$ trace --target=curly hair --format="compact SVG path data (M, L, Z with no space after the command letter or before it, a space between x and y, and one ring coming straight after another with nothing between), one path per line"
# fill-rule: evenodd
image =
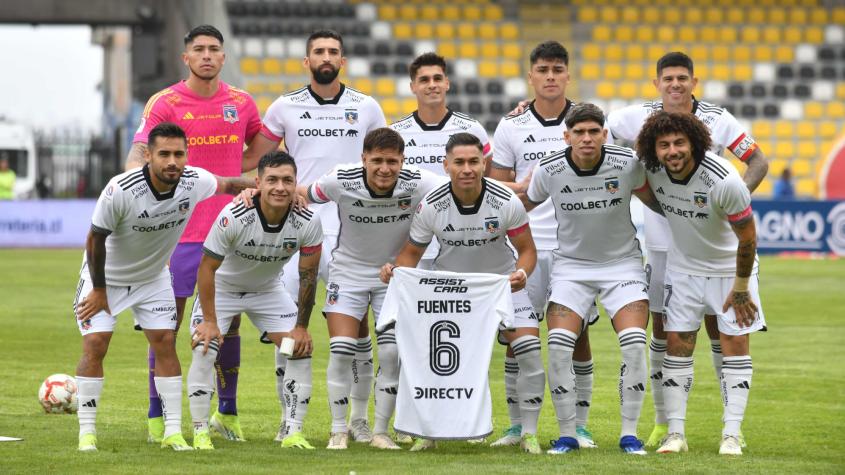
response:
M636 151L639 158L643 163L646 169L653 172L662 167L656 155L656 142L659 137L669 134L679 133L685 135L691 143L693 160L697 163L703 160L706 152L711 148L712 140L707 126L691 113L672 113L664 111L658 111L651 115L644 124L636 140Z

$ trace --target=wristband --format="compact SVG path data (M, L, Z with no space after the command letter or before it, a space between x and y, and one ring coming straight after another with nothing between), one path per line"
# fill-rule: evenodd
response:
M522 273L526 280L528 279L528 275L524 269L520 268L515 271L518 273Z
M748 284L751 277L736 277L733 286L733 291L738 292L748 292Z

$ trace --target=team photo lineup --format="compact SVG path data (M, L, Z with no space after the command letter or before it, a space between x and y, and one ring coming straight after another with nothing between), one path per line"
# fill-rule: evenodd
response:
M603 307L619 340L619 450L636 455L686 452L685 419L693 378L693 351L702 321L710 342L724 409L718 444L694 448L738 456L746 445L741 427L752 384L751 334L767 328L758 289L756 238L750 195L766 176L768 161L751 136L725 108L692 97L697 81L692 57L670 50L655 63L655 101L610 111L566 97L570 53L558 41L543 41L530 51L528 79L535 96L501 119L491 139L477 119L447 108L448 72L443 56L422 53L407 67L418 110L389 126L375 99L342 83L338 75L347 62L342 36L333 30L316 30L307 39L303 62L311 82L274 100L262 118L251 96L218 78L225 60L224 39L218 28L203 24L186 33L183 57L189 77L149 98L123 172L109 181L96 203L74 304L83 349L76 372L80 451L97 451L97 412L104 389L104 363L118 313L128 309L149 343L148 440L177 451L214 449L212 430L229 440L244 440L237 413L237 370L242 342L239 333L244 314L275 350L277 396L282 414L275 440L284 448L315 449L302 434L314 385L325 384L331 414L327 450L344 450L353 442L367 443L378 450L435 450L438 440L466 440L495 447L516 446L530 454L562 454L596 446L587 423L594 380L588 333ZM325 382L312 378L311 315L321 311L329 330L329 351ZM504 362L505 394L490 394L486 376L495 339L507 347ZM538 440L538 426L547 384L560 435L547 446ZM510 426L501 436L492 436L490 398L506 398ZM189 332L192 350L185 380L176 351L176 331ZM641 246L631 219L632 195L644 204L646 246ZM652 394L656 419L644 435L637 429L647 391ZM182 396L186 393L193 430L188 443L182 432ZM203 148L189 146L194 136L234 137ZM727 149L748 166L739 173L723 155ZM319 279L325 282L326 302L315 302ZM192 120L222 112L222 121ZM374 420L369 425L369 402L374 395ZM256 169L255 179L240 177ZM192 308L185 306L198 289Z

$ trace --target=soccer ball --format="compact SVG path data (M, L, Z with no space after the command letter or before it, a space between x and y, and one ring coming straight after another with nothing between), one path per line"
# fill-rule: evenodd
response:
M65 374L54 374L45 379L40 387L38 395L39 402L47 413L76 413L78 408L77 391L77 384L74 378Z

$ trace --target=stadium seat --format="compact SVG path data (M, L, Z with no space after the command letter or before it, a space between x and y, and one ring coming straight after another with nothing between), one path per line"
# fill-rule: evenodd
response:
M598 10L596 7L588 6L584 6L577 9L576 17L579 23L594 23L598 21L599 17Z
M645 51L643 47L638 43L633 43L625 46L625 57L627 61L632 62L640 62L645 60Z
M528 92L526 83L524 80L517 78L513 78L505 81L505 95L509 97L522 98L526 97Z
M414 32L411 24L402 22L398 22L393 25L393 37L397 39L412 39L414 36Z
M348 60L346 70L349 76L356 77L368 76L370 73L370 62L366 59L362 57L353 57Z
M507 42L502 45L501 53L503 58L511 60L516 60L521 59L522 55L522 50L519 44L514 42Z
M275 99L269 96L262 95L256 98L256 105L260 113L263 115Z
M730 57L731 49L728 45L715 45L711 50L711 56L713 61L720 62L725 62L729 61Z
M757 83L751 85L749 92L752 98L757 98L757 99L765 97L767 92L764 85Z
M487 83L485 90L488 95L498 96L504 93L504 86L502 82L498 80L492 80Z
M504 103L496 101L489 103L489 113L494 115L501 116L507 113L508 111L506 108Z
M371 71L374 76L380 76L387 75L389 70L388 69L388 64L382 61L374 61L371 66Z
M744 10L740 7L732 7L727 10L726 16L727 16L726 22L739 25L745 23L745 19Z
M377 78L375 84L375 94L384 97L389 96L393 96L396 94L396 90L395 81L391 78Z
M758 139L762 138L766 139L770 137L773 130L771 122L767 120L758 120L753 122L752 127L752 135Z
M708 101L712 101L719 103L725 100L727 96L727 88L723 82L711 80L704 83L704 92L703 97L706 97Z
M778 62L783 63L789 63L793 62L794 58L794 49L790 47L784 46L778 46L775 50L775 58Z
M398 11L396 5L387 4L383 4L378 7L378 15L379 19L389 21L395 21L398 17Z
M487 78L493 78L499 76L499 65L497 61L480 61L479 63L478 72L480 77Z
M259 72L259 63L258 59L254 58L242 58L240 62L240 66L241 72L245 75L257 75Z
M500 119L489 119L484 122L484 127L489 132L487 133L492 135L492 132L495 131L496 127L498 126L499 122ZM511 106L510 108L506 108L507 111L514 109Z
M386 116L392 116L394 117L399 115L401 111L399 101L395 98L384 98L379 102Z
M504 17L504 13L502 9L499 5L490 4L483 7L483 16L484 20L491 21L501 21Z
M640 85L640 97L645 98L652 98L656 96L657 92L654 86L649 82L645 82Z
M819 123L818 128L818 136L822 139L826 140L831 139L835 137L839 131L839 129L836 122L830 121L824 121Z
M457 77L468 78L472 78L477 77L478 73L478 66L476 62L472 60L463 58L461 59L457 59L454 64L455 64L454 70Z
M603 61L608 62L615 62L622 61L623 57L623 49L620 45L616 44L610 44L605 47Z
M453 23L440 22L436 24L435 33L436 31L436 38L441 41L454 39L455 35L455 28Z
M792 121L784 120L779 120L775 122L774 132L776 137L780 139L791 139L795 133L794 128L794 124Z
M655 31L652 26L638 26L635 32L636 37L636 41L640 43L650 43L654 41L655 35Z
M648 79L648 75L646 69L642 63L629 62L625 67L625 79L636 81L642 81Z
M481 53L481 57L488 60L495 60L500 56L499 51L499 45L495 42L488 41L481 44L481 48L480 49Z
M761 32L759 28L755 26L747 25L741 29L740 37L742 42L747 43L756 43L760 41L761 36Z
M771 159L769 166L769 176L773 176L780 175L784 169L788 167L789 163L789 160L779 159ZM772 150L770 146L769 148L763 149L764 153L768 150Z
M728 86L728 96L732 99L741 99L745 94L744 85L739 83L735 83Z
M675 26L661 26L657 28L657 41L668 43L675 41Z
M752 8L748 10L748 15L747 22L753 24L762 24L766 23L766 13L765 9L761 8Z
M815 197L817 193L818 186L815 178L805 178L797 181L796 188L796 194L802 196Z
M616 98L616 90L615 83L610 81L601 81L596 86L596 93L599 98L606 99Z
M638 98L638 88L637 83L629 81L621 82L620 83L617 91L618 97L628 100L632 100Z
M479 57L479 50L478 45L474 42L463 42L459 44L459 56L462 58L473 59Z
M477 5L469 4L464 7L463 12L463 19L468 21L477 22L481 20L482 16L482 12L481 8Z
M633 41L635 37L634 28L630 26L624 25L619 25L615 30L615 42L620 43L627 43ZM608 46L615 46L621 48L621 45L612 44Z
M464 109L462 104L458 101L450 100L447 104L447 108L452 111L463 111Z
M399 19L406 21L414 21L418 19L418 11L415 5L404 3L399 8L398 15Z
M457 21L461 19L461 12L459 7L455 5L445 5L441 11L441 15L443 20L450 21Z
M592 39L597 42L610 42L612 39L612 29L608 26L603 25L599 25L593 28Z
M511 41L519 39L519 29L516 24L512 23L505 23L500 26L499 35L502 40Z
M678 8L663 8L663 23L669 25L676 25L681 24L682 20L682 10Z
M763 109L763 116L767 118L772 119L780 117L780 108L777 104L771 103L769 104L764 104Z
M406 98L401 101L401 113L404 115L410 114L416 110L418 105L416 98Z
M455 43L451 42L439 42L437 49L438 54L442 56L447 59L452 59L458 57L457 52L457 47Z
M717 40L721 43L725 43L732 44L737 42L737 31L736 27L732 26L723 26L719 28L719 35Z
M686 25L679 28L678 40L682 42L689 43L693 43L698 40L697 29L693 26Z
M740 117L746 119L752 119L756 118L758 114L758 110L756 104L752 103L745 103L740 108Z
M817 132L815 122L805 120L801 120L796 125L796 134L798 138L804 139L808 139L815 138Z
M654 25L660 23L661 21L660 9L654 6L650 6L643 9L642 16L642 23Z
M810 162L805 159L809 157L799 157L792 160L790 164L790 168L793 174L797 177L802 177L809 176L813 168ZM800 154L800 147L799 152Z
M795 154L795 149L790 137L785 140L779 141L777 142L773 152L775 157L786 160L790 160L794 158Z
M355 80L353 84L353 88L358 90L365 94L369 95L373 95L374 91L374 86L373 81L369 78L360 78Z
M689 25L700 25L705 19L704 15L704 11L700 8L696 7L691 7L686 9L685 10L685 17L684 22Z
M278 96L283 94L288 91L285 84L280 81L274 81L267 83L267 92ZM291 90L295 88L300 85L298 84L291 86Z
M623 77L623 73L621 64L617 63L606 63L603 68L602 74L603 78L609 80L614 81L619 80Z
M836 98L839 100L845 100L845 81L844 81L836 85ZM845 74L843 74L843 78L845 78Z
M785 9L778 7L769 7L768 10L768 18L767 23L772 24L779 25L785 23L787 18L787 14Z
M713 43L719 41L719 30L714 26L704 26L700 28L699 37L699 41L706 43ZM697 57L696 60L700 60Z
M483 106L481 102L475 100L468 103L468 112L470 115L477 116L483 113Z
M402 76L406 76L408 73L408 62L404 61L397 61L393 63L392 72L393 75Z
M414 31L414 35L415 39L431 39L435 38L435 31L434 27L432 23L423 22L419 22L415 24Z
M479 95L481 92L481 87L479 82L471 80L466 82L464 86L464 90L465 94L473 96Z
M465 40L474 40L477 38L477 34L475 24L470 22L462 22L458 24L457 33L458 38Z
M819 154L818 146L815 141L810 141L808 140L799 142L797 154L799 158L802 158L807 160L812 161L818 158Z
M607 24L614 24L619 23L620 12L617 8L611 5L608 5L600 10L599 14L601 22Z
M621 21L624 23L636 24L640 22L640 11L638 8L631 6L627 6L622 9L621 16Z
M793 94L796 98L805 99L811 97L811 90L808 84L796 84L793 90Z
M516 77L520 76L521 72L519 63L512 61L502 61L500 65L500 73L503 78Z
M489 22L483 22L478 25L478 37L483 40L495 40L498 38L497 31L497 27L495 23Z
M826 111L826 115L828 119L845 119L845 106L842 102L836 101L832 101L827 104Z
M440 10L437 6L431 5L423 5L420 9L419 15L420 19L430 21L435 21L439 20L440 16Z

